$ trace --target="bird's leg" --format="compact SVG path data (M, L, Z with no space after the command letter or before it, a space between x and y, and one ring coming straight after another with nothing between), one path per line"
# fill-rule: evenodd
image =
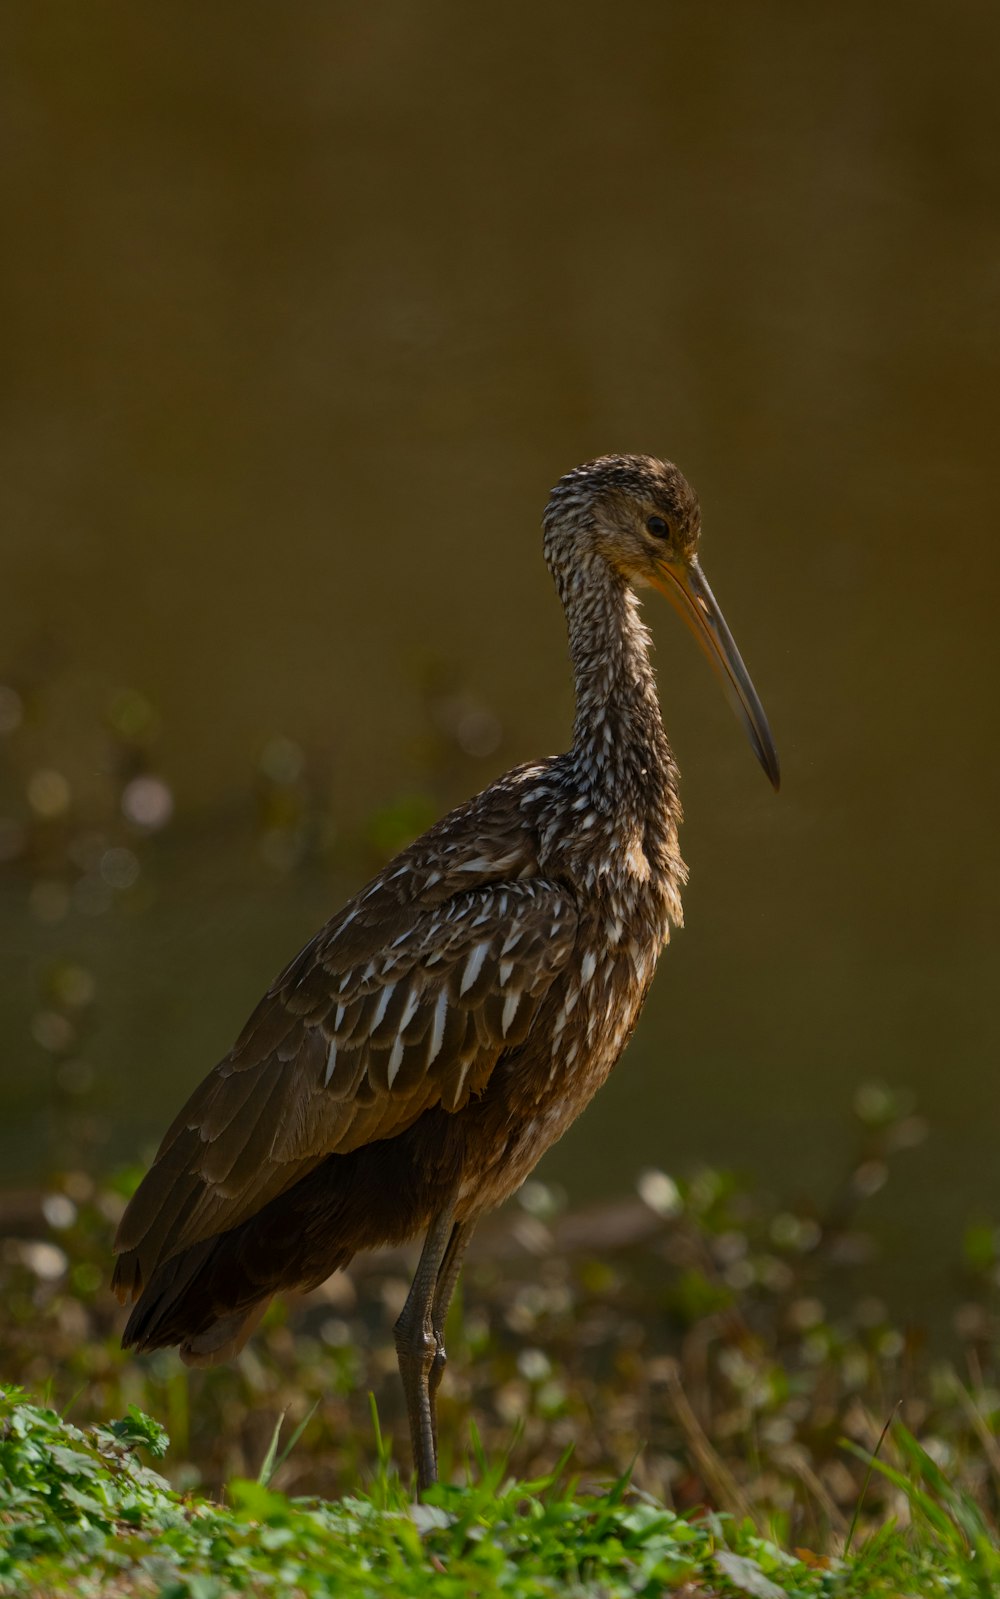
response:
M429 1395L435 1454L437 1454L437 1434L436 1397L447 1361L444 1339L444 1330L449 1308L461 1269L465 1252L475 1224L475 1219L455 1223L439 1271L432 1306L432 1330L435 1342L435 1352L428 1379Z
M454 1195L432 1218L409 1293L394 1329L397 1357L406 1404L419 1492L423 1491L437 1479L436 1436L429 1378L437 1350L437 1342L433 1328L433 1308L439 1276L454 1230Z

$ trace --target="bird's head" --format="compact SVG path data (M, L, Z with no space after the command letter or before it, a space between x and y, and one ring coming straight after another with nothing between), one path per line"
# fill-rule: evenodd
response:
M780 781L779 763L767 720L746 668L696 557L701 531L699 498L676 465L647 456L614 454L589 462L565 475L553 490L544 516L545 556L565 594L565 582L598 559L633 588L653 587L667 597L699 640L747 731L756 756L776 790Z

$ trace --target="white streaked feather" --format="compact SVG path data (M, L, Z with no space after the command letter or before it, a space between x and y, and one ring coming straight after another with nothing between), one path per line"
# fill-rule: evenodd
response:
M514 969L515 962L509 960L505 960L500 962L499 971L499 978L501 987L506 986Z
M503 1008L501 1025L502 1032L505 1037L515 1017L521 998L521 991L514 991L507 998Z
M481 971L490 946L489 941L483 941L475 946L468 957L463 971L459 989L460 996L466 992L476 981Z
M420 1002L420 992L411 988L411 990L398 1026L398 1033L402 1035L414 1015Z
M405 1047L401 1037L397 1036L393 1044L388 1063L387 1076L388 1087L392 1088L402 1062Z
M427 1062L428 1067L434 1062L442 1047L448 1002L448 996L446 991L442 990L436 1003L432 1025Z
M338 1048L336 1039L329 1044L324 1081L324 1086L328 1085L332 1076L336 1063Z
M373 1032L379 1025L383 1019L396 985L392 983L383 988L379 997L375 1012L370 1023L369 1032Z
M463 1062L460 1068L457 1080L452 1090L451 1096L454 1103L457 1103L461 1096L466 1078L472 1062L470 1057Z

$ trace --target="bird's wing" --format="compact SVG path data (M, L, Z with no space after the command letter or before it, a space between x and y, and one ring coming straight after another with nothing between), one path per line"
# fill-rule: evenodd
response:
M195 1091L164 1139L154 1164L126 1210L115 1247L124 1253L115 1280L120 1291L137 1293L158 1262L249 1218L325 1158L402 1132L434 1104L454 1113L483 1089L500 1055L524 1042L549 984L571 956L577 929L576 903L568 889L553 881L527 877L466 888L435 903L401 904L378 879L372 900L362 894L297 957L254 1012L236 1045Z

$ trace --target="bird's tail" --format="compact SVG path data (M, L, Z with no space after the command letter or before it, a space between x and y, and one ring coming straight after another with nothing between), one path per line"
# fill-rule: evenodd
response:
M112 1285L121 1301L134 1300L122 1344L143 1351L177 1345L186 1363L206 1366L229 1359L243 1347L274 1294L283 1290L308 1291L348 1264L359 1250L404 1242L426 1225L438 1199L453 1187L461 1145L447 1139L453 1119L442 1110L425 1116L426 1143L373 1142L347 1154L329 1156L299 1180L233 1229L167 1251L193 1204L178 1184L168 1189L159 1211L150 1203L141 1214L142 1226L122 1227ZM426 1158L427 1141L437 1157L436 1164Z
M290 1274L272 1257L248 1249L249 1240L241 1227L199 1243L156 1265L145 1283L130 1252L124 1252L117 1262L111 1285L121 1299L136 1299L122 1337L122 1346L143 1352L177 1345L183 1362L193 1366L209 1366L232 1359L244 1346L264 1314L275 1292L282 1288L313 1288L315 1281L289 1280ZM318 1281L349 1263L354 1251L345 1248L338 1256L327 1255Z

